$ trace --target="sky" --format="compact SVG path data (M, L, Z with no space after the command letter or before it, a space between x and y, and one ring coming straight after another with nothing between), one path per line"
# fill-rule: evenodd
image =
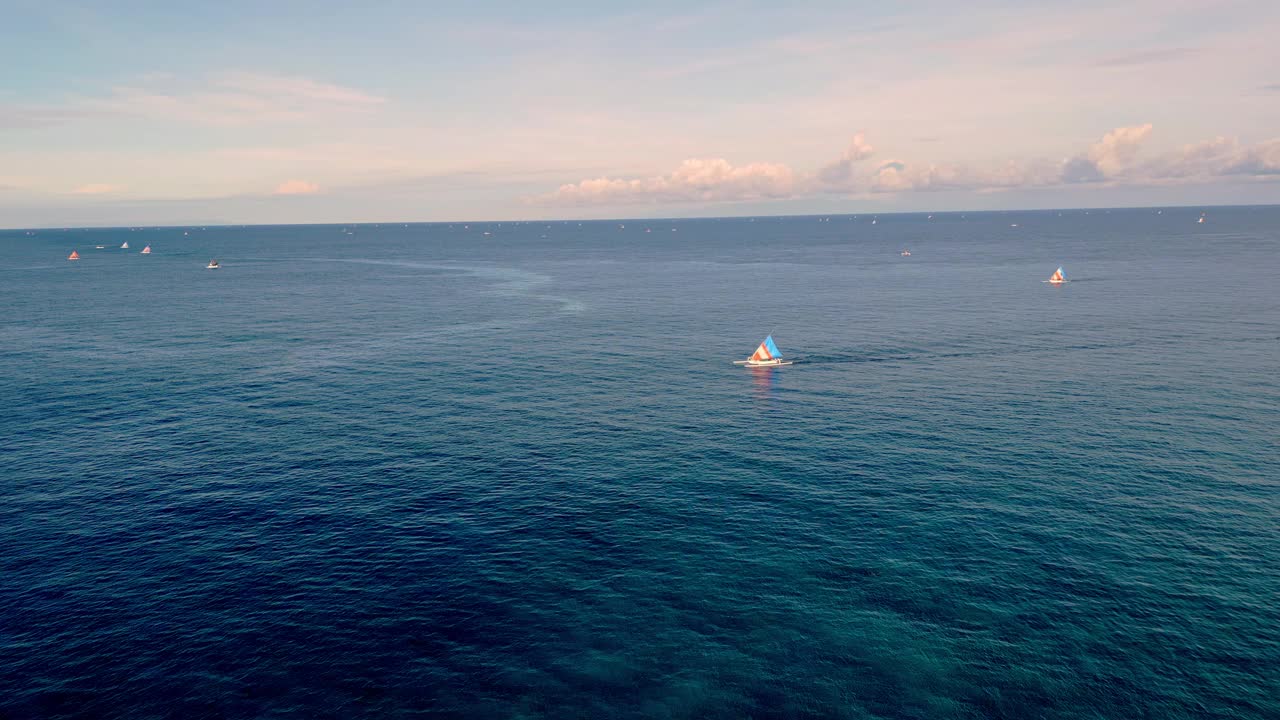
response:
M103 225L496 220L1280 203L1280 2L1252 0L1095 2L645 2L378 2L175 2L0 0L0 227Z

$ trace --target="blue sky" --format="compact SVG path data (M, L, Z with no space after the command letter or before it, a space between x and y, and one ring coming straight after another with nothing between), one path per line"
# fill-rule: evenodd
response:
M1280 202L1280 6L1252 0L1040 3L745 3L471 3L454 6L388 1L370 9L350 3L0 2L0 226L687 216L738 214Z

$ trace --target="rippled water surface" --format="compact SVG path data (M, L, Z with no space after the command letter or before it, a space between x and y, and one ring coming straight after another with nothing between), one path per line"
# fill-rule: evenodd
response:
M1280 208L1220 208L1198 225L1199 209L867 217L562 223L0 231L0 717L951 718L1280 718ZM732 365L770 332L796 365L758 372ZM1073 281L1061 288L1041 282L1060 264Z

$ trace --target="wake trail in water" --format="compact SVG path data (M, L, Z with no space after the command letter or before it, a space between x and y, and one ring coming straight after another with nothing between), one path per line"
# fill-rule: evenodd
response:
M490 291L496 294L540 300L558 304L560 314L577 314L585 310L585 304L572 298L535 292L534 289L552 283L550 276L516 268L472 265L460 265L441 263L428 263L413 261L354 258L306 258L310 261L346 263L387 266L460 273L491 283Z

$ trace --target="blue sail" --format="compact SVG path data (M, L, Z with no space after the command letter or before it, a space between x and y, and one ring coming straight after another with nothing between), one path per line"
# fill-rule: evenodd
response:
M782 354L775 344L771 335L765 338L764 344L769 353L775 358L780 358Z

